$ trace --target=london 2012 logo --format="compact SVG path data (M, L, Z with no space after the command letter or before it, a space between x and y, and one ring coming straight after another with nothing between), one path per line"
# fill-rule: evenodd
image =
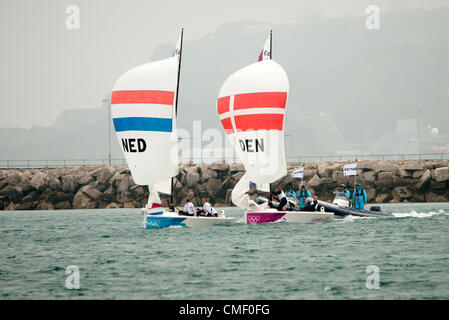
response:
M156 220L148 220L147 223L147 228L159 228L160 226L158 221Z
M253 215L249 216L247 218L247 223L250 224L255 224L259 222L260 218L260 216L256 216Z

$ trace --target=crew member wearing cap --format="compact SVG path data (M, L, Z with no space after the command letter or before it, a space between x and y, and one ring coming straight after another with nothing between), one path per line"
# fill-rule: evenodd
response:
M350 192L346 187L344 184L341 184L338 190L338 192L342 192L345 193L349 201L350 197Z
M367 196L365 190L361 187L361 183L358 183L358 184L356 188L353 193L353 200L354 208L358 209L363 210L367 202Z

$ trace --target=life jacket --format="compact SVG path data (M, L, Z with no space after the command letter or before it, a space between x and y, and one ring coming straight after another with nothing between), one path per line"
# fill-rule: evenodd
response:
M362 188L358 189L355 190L356 196L357 201L359 201L359 196L363 196L362 197L364 201L364 192L363 194L364 189Z
M307 192L306 188L304 191L300 191L300 197L302 198L303 197L307 197L308 190Z
M342 189L344 190L340 189L336 192L338 193L339 192L344 193L347 198L349 198L348 194L347 193L348 189L346 188Z

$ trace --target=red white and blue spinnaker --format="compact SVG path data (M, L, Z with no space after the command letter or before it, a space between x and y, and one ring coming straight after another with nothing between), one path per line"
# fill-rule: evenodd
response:
M135 183L141 185L148 185L149 189L148 203L142 210L145 216L144 221L145 228L149 229L162 228L174 226L190 227L199 226L225 225L233 223L235 219L223 216L213 217L184 216L164 209L158 193L172 194L172 179L178 172L178 141L176 120L177 98L178 94L183 32L181 32L173 57L148 63L129 70L118 79L113 87L111 99L111 114L118 142L121 147Z

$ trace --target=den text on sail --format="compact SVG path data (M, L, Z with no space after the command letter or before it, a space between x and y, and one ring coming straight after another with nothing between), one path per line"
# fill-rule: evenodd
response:
M264 140L263 138L259 139L255 138L257 139L239 139L239 143L242 150L242 151L251 152L264 152Z

